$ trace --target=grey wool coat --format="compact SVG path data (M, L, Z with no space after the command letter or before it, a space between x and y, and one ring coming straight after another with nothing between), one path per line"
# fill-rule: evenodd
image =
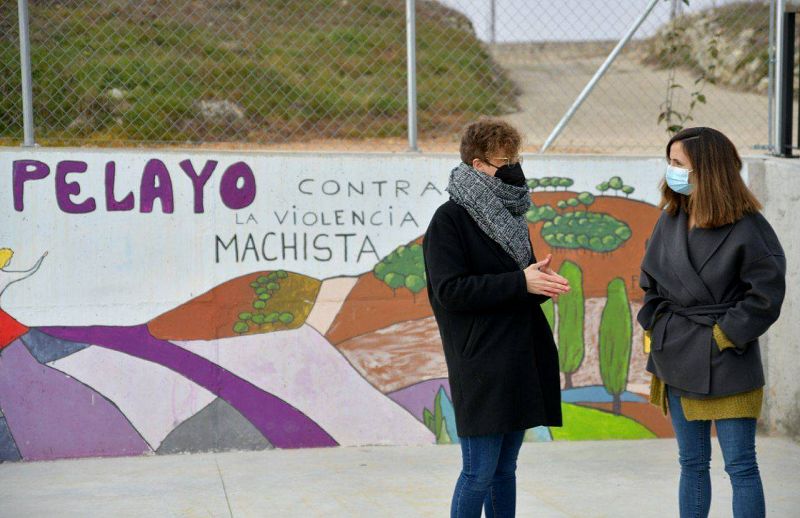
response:
M778 319L784 297L786 262L783 250L773 229L760 213L750 214L732 224L704 231L699 239L705 254L693 263L688 248L688 215L682 211L674 217L663 212L654 229L641 268L640 284L645 293L644 304L638 315L639 324L652 332L651 350L646 369L657 376L681 396L699 399L737 394L758 388L765 384L758 339ZM720 351L714 341L712 331L716 323L736 347Z

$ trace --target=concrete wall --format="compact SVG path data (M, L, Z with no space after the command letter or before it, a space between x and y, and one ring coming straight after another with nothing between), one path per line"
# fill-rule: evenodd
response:
M800 160L768 158L764 160L752 159L750 170L750 185L754 192L765 205L764 214L776 231L784 248L788 264L787 279L787 293L781 317L764 338L762 349L766 371L767 387L761 426L770 433L790 436L800 441L800 306L798 285L800 278L800 228L796 212L800 205Z
M346 445L447 443L458 441L441 344L424 288L419 242L433 213L446 198L447 173L459 161L455 155L381 154L238 153L213 151L0 149L0 460ZM571 273L583 311L563 311L560 304L546 306L560 347L572 348L576 362L561 364L566 427L530 430L529 441L668 437L672 427L646 399L648 378L643 334L631 321L642 302L637 275L646 241L657 218L658 184L663 174L664 160L655 157L531 156L525 162L526 175L536 182L527 221L536 255L554 254L554 268ZM798 383L790 368L797 309L788 298L786 315L766 340L784 347L765 346L770 382L766 423L777 433L796 433ZM791 260L794 231L782 216L792 201L780 178L792 176L785 165L752 159L742 174L766 194L768 216L778 229ZM611 288L627 297L627 310L604 311ZM626 333L604 338L600 322L609 317L626 327ZM600 370L624 375L625 391L612 393ZM562 340L558 328L583 328L582 337ZM616 355L600 355L602 347L612 347ZM615 365L601 369L601 356Z

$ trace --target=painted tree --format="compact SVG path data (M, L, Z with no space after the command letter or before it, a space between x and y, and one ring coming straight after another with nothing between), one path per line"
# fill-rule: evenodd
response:
M555 305L552 299L549 299L541 305L544 314L550 327L554 332L555 328Z
M411 274L405 277L405 287L410 291L411 291L414 302L416 302L416 295L424 289L426 288L426 281L421 277L415 274Z
M632 235L632 231L631 231L629 226L625 225L617 227L614 231L616 237L623 241L627 241Z
M558 214L553 207L549 205L537 206L532 203L531 206L526 214L526 218L528 222L535 223L541 221L549 221L555 218Z
M560 274L568 280L571 288L570 292L560 295L558 303L558 350L560 370L565 374L565 389L572 388L572 374L577 371L581 364L585 354L584 331L584 318L585 310L582 277L582 271L578 265L570 261L564 261L559 270Z
M554 248L583 249L598 253L606 253L617 249L631 237L632 233L628 225L608 214L576 210L571 212L564 212L551 220L544 223L541 230L541 234L546 243ZM564 201L564 209L569 205Z
M604 194L608 189L609 191L609 183L607 182L602 182L596 186L596 189L602 194Z
M538 216L540 219L549 221L555 218L557 215L556 211L549 205L545 205L539 208Z
M609 188L614 189L612 190L619 191L623 189L624 184L622 180L619 176L615 176L608 180L608 182Z
M618 415L621 413L621 395L625 391L627 384L632 345L632 317L625 284L621 278L615 278L609 283L607 293L607 301L601 316L599 344L600 372L606 391L613 396L613 412Z
M423 408L423 419L425 426L435 434L435 430L434 417L432 412L427 408Z
M452 442L446 427L445 418L442 409L442 398L447 397L443 389L440 389L437 393L434 400L434 405L433 422L434 428L433 432L436 438L438 444L448 444Z
M582 192L577 196L577 200L582 204L588 208L594 203L595 199L594 195L588 192Z
M396 296L396 290L401 287L405 286L405 278L400 274L393 272L388 272L383 280L392 291L394 296Z
M565 191L566 190L574 184L573 180L569 178L559 178L558 181L558 186L563 187Z
M246 333L249 329L249 327L247 323L243 322L236 322L233 328L236 333L241 334Z
M624 185L622 188L623 193L628 197L635 191L635 188L631 186L627 185Z
M414 297L426 286L426 276L424 268L424 262L421 245L415 243L408 246L404 245L398 247L376 265L373 270L375 277L382 281L396 294L396 290L404 287L410 290Z

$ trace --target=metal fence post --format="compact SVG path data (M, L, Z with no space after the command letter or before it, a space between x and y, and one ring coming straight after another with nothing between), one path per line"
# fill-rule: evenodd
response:
M407 40L407 58L408 104L408 142L410 151L418 151L417 134L417 92L416 69L416 34L415 11L415 0L406 0L406 18Z
M24 133L23 146L28 147L35 146L34 133L33 104L30 49L29 24L29 12L27 0L18 0L19 29L20 47L22 99Z
M783 148L783 137L782 133L783 119L783 111L781 106L784 95L784 51L783 46L785 27L784 22L785 0L776 0L776 4L774 12L775 20L775 54L774 73L775 79L773 84L774 92L773 116L772 119L773 153L776 155L781 155Z
M618 43L578 96L548 137L539 151L540 154L546 152L566 126L572 117L594 88L599 80L605 73L614 61L623 48L649 15L658 2L658 0L651 0L644 11Z
M794 27L795 19L794 12L788 12L786 5L786 0L778 0L775 13L776 33L775 88L775 109L773 121L774 127L774 153L779 156L790 157L792 150L792 115L793 81L794 67L793 63L794 55Z
M496 44L496 0L490 0L490 41L492 44Z
M775 85L775 51L776 47L775 32L775 22L777 6L776 5L776 0L770 0L768 48L768 153L775 153L774 127Z

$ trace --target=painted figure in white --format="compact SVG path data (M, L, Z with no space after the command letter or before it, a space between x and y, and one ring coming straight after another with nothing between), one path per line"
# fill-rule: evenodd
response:
M6 248L0 248L0 297L10 285L33 275L40 267L44 259L49 254L46 251L39 259L34 266L27 270L18 271L6 269L9 265L13 256L13 250Z

